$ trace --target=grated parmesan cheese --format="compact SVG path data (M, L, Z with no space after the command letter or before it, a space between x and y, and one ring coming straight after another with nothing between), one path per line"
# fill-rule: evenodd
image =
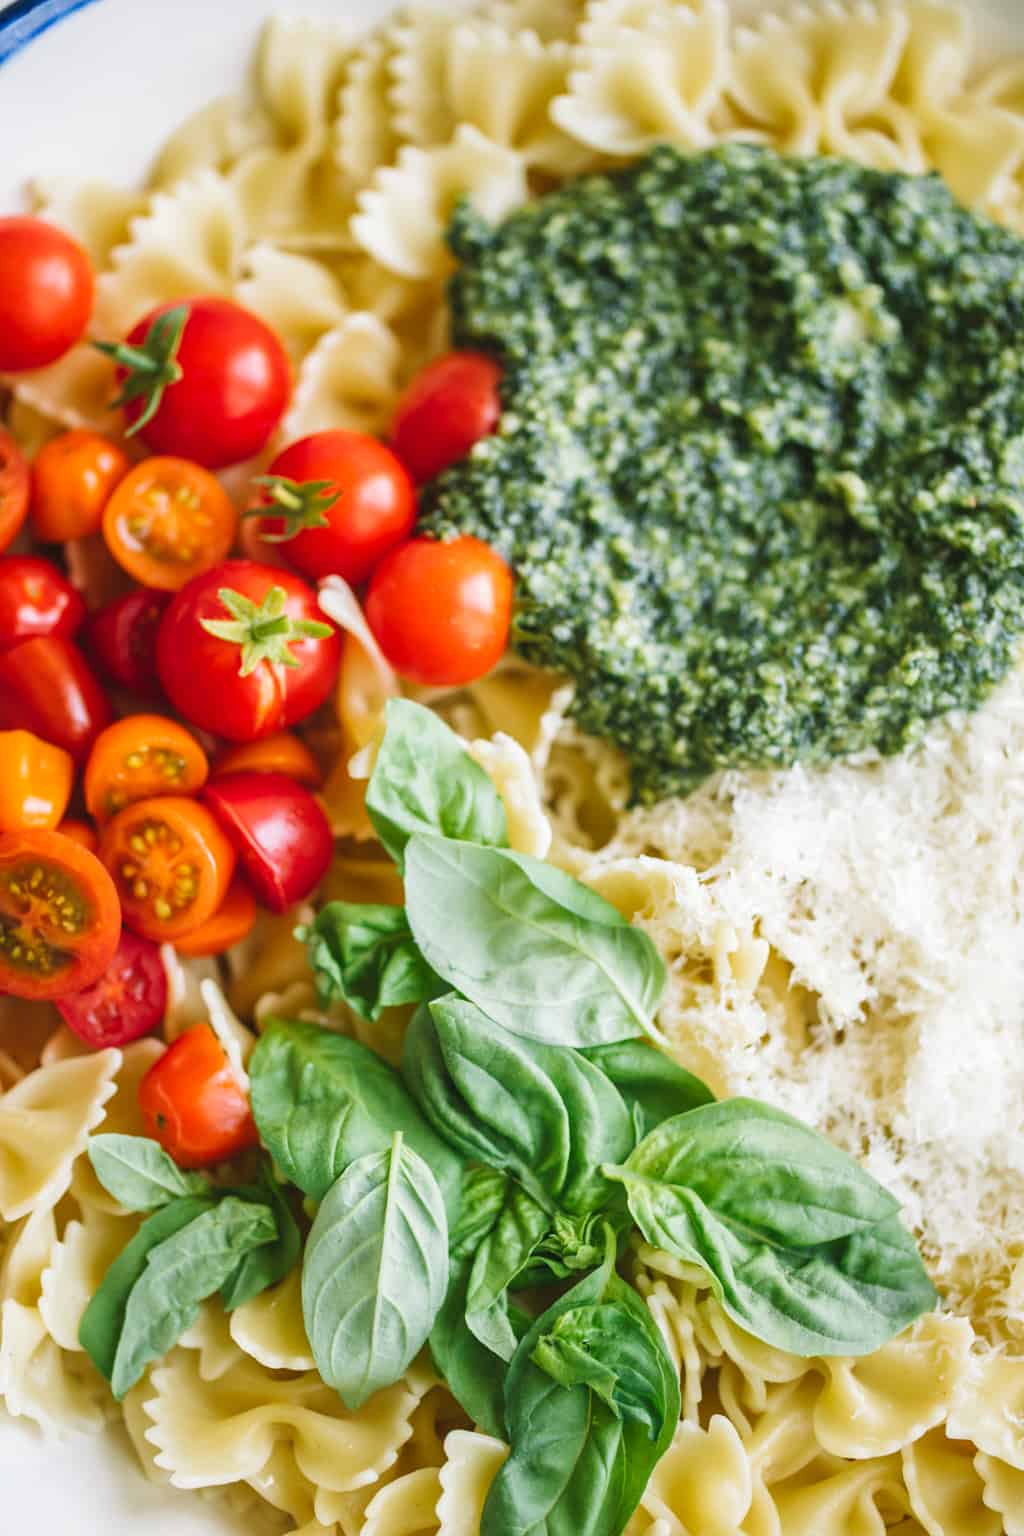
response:
M952 717L932 727L920 748L899 758L839 764L824 771L720 776L687 799L628 813L600 854L571 858L575 870L598 888L629 890L629 911L647 928L669 961L672 982L661 1022L683 1062L704 1075L719 1093L754 1095L809 1120L843 1144L900 1198L951 1301L969 1311L990 1340L1024 1342L1024 1086L1024 675L1021 670L970 718Z

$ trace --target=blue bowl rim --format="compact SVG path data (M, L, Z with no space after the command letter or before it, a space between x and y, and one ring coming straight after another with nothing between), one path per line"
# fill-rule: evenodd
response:
M34 39L73 13L95 3L97 0L15 0L0 10L0 67Z

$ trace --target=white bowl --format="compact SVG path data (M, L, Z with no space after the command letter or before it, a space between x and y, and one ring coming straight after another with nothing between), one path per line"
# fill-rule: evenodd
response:
M390 0L231 0L20 0L0 10L0 211L19 209L27 179L45 173L86 174L128 183L139 178L168 132L198 107L239 83L260 25L270 12L344 16L368 27L394 6ZM5 1417L0 1406L0 1531L26 1536L128 1536L229 1536L253 1528L213 1502L145 1483L121 1432L46 1441L29 1425ZM1019 0L974 0L990 45L1024 44L1024 8ZM760 9L765 0L741 0L748 8Z

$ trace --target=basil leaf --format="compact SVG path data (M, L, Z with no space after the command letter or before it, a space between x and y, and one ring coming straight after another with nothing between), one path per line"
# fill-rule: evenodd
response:
M276 1239L250 1251L220 1289L226 1311L232 1311L283 1280L298 1263L302 1245L300 1232L285 1191L267 1167L262 1166L258 1184L240 1193L255 1201L262 1201L273 1217L276 1229Z
M621 1419L635 1420L653 1441L661 1434L665 1410L664 1394L660 1377L651 1371L651 1316L641 1299L622 1281L611 1285L603 1301L575 1307L560 1314L549 1331L539 1338L530 1358L562 1387L587 1386Z
M715 1101L712 1092L701 1080L678 1065L662 1050L642 1041L628 1040L587 1049L583 1054L607 1076L616 1087L632 1113L638 1142L665 1120Z
M336 1389L349 1410L358 1409L374 1392L399 1380L425 1343L444 1300L448 1282L448 1230L441 1190L426 1163L397 1132L388 1151L363 1157L347 1168L322 1202L307 1242L302 1281L303 1311L312 1352L322 1378Z
M133 1211L153 1211L181 1197L208 1195L212 1187L206 1176L181 1169L157 1142L148 1138L118 1134L104 1134L91 1137L88 1148L90 1161L102 1185L120 1204Z
M503 802L488 774L471 758L459 737L430 710L406 700L390 700L386 710L386 731L367 790L365 806L380 840L401 869L409 836L421 831L436 832L453 839L503 847L508 845L507 820Z
M429 1337L430 1350L436 1368L451 1392L474 1424L496 1438L506 1439L504 1396L506 1362L485 1347L466 1325L466 1307L471 1261L464 1259L453 1265L447 1294ZM533 1320L512 1305L507 1310L508 1323L518 1338L524 1337Z
M302 931L321 998L327 1002L342 999L363 1018L375 1022L385 1008L420 1002L437 996L447 988L423 960L410 931L404 908L384 905L357 904L334 901L323 907L310 927Z
M389 1150L394 1132L401 1130L409 1146L426 1160L441 1185L449 1212L456 1212L461 1178L461 1162L425 1121L396 1072L373 1051L355 1041L304 1022L272 1020L256 1047L249 1063L252 1108L262 1142L287 1180L316 1200L321 1200L345 1168L360 1157Z
M667 980L664 964L651 940L601 898L558 869L525 855L421 834L411 837L406 850L406 892L409 923L420 950L433 970L494 1020L516 1034L550 1044L588 1048L650 1031Z
M458 1218L450 1233L449 1252L453 1261L472 1257L493 1228L502 1212L509 1191L512 1185L508 1176L498 1170L477 1166L468 1170L464 1176Z
M448 996L419 1009L407 1032L402 1059L402 1074L429 1121L445 1140L465 1156L512 1174L541 1205L585 1213L613 1197L615 1190L599 1170L613 1146L627 1157L635 1141L631 1121L623 1101L605 1076L578 1053L525 1040L501 1028L465 999Z
M229 1196L188 1223L148 1252L144 1268L132 1288L126 1305L111 1376L113 1394L119 1401L143 1375L148 1364L164 1355L196 1320L200 1303L220 1289L247 1251L274 1240L276 1232L273 1216L265 1206Z
M608 1263L586 1278L533 1324L508 1368L505 1389L507 1429L512 1451L491 1487L482 1516L479 1536L620 1536L638 1505L654 1467L671 1442L681 1413L678 1377L654 1324L641 1335L643 1302L626 1300L627 1287L610 1275ZM614 1376L629 1377L642 1355L652 1415L660 1409L657 1436L651 1439L648 1422L637 1415L618 1416L588 1384L561 1386L532 1360L540 1341L556 1331L561 1317L607 1302L630 1307L637 1326L630 1330L631 1353L618 1357L614 1337L600 1358Z
M521 1188L511 1185L503 1208L493 1228L478 1247L472 1263L466 1297L466 1323L471 1332L496 1355L508 1362L518 1346L518 1338L508 1315L508 1290L527 1265L538 1244L549 1230L549 1214Z
M123 1329L127 1305L134 1287L144 1271L149 1253L205 1212L215 1208L212 1199L186 1197L164 1207L144 1222L111 1265L84 1312L79 1329L79 1343L108 1382L112 1378L118 1345Z

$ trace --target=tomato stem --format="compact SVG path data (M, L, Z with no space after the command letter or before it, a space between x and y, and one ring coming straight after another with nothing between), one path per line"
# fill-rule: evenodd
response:
M268 475L256 477L253 483L268 491L265 503L242 514L244 518L258 517L283 524L282 531L273 533L260 530L259 537L266 542L281 543L289 541L305 530L330 526L325 514L339 499L341 491L334 482L328 480L301 482L283 476Z
M184 376L177 356L189 311L187 305L178 305L154 318L140 347L125 343L93 342L94 348L112 359L125 371L121 392L112 403L112 409L122 408L139 399L144 400L144 407L140 415L127 430L127 437L136 434L151 420L159 408L165 390Z
M200 619L201 627L212 636L241 646L240 676L247 677L263 662L294 668L301 664L290 648L297 641L310 638L328 638L333 632L331 626L312 620L296 620L286 612L287 595L282 587L273 586L259 605L235 590L219 588L218 597L231 618L224 620Z

